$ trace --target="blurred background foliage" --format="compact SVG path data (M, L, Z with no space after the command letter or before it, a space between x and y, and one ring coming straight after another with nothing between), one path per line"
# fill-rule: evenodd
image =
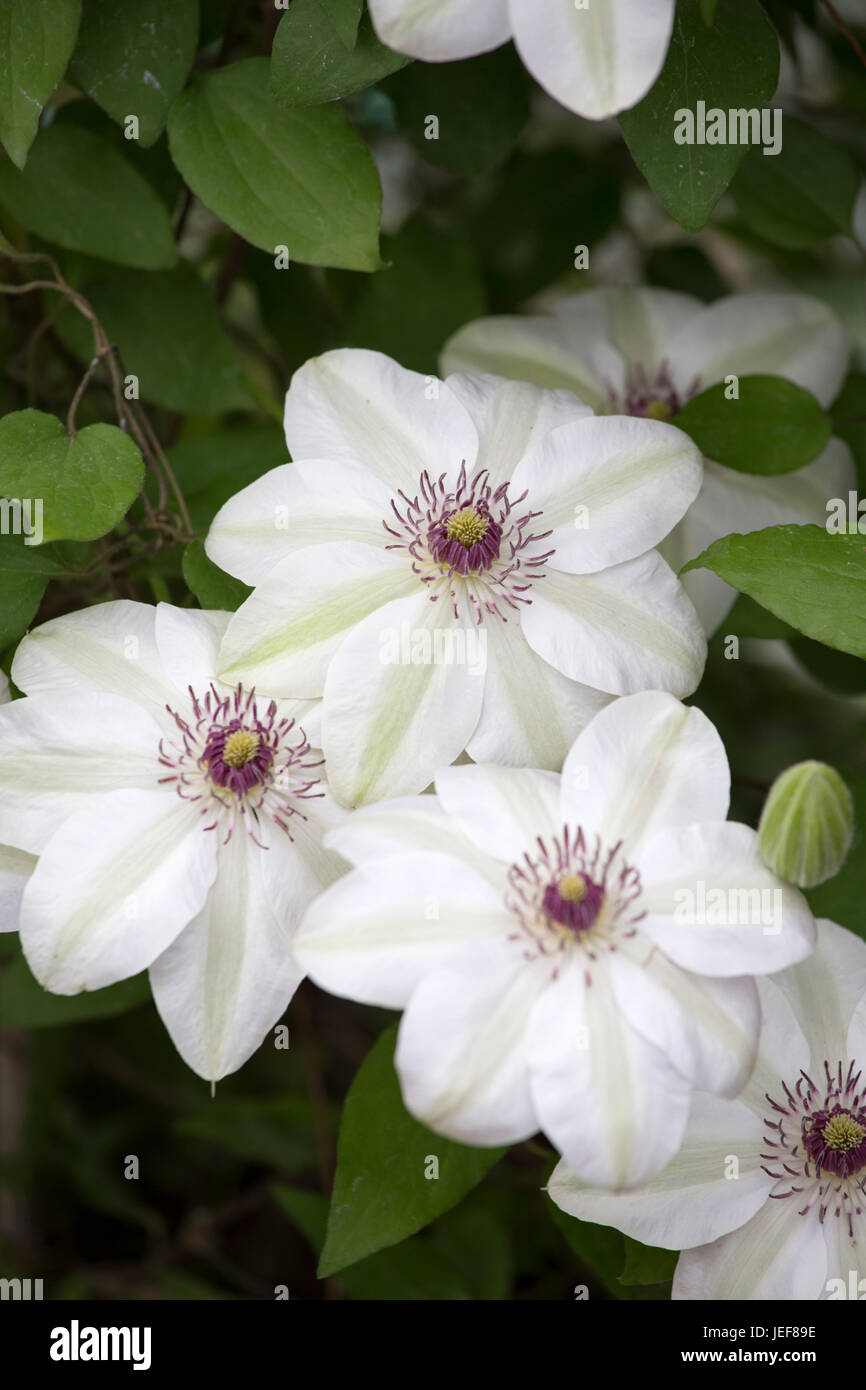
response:
M152 16L158 93L131 90L123 58L148 40L118 0L85 0L76 41L78 0L64 0L72 59L59 61L34 142L0 98L0 124L10 157L0 159L0 222L6 250L0 306L0 413L34 410L65 420L75 396L77 431L95 423L124 424L148 463L142 493L95 539L75 514L65 536L34 549L0 535L0 661L8 673L16 642L31 624L112 596L234 609L248 592L207 560L201 538L228 496L286 459L280 408L292 372L310 356L341 345L379 349L420 372L434 373L444 340L470 318L522 309L535 297L604 283L648 283L711 299L732 290L793 286L825 299L848 321L854 345L853 372L832 413L866 483L866 305L862 289L866 199L849 200L850 225L840 227L831 202L866 162L866 73L855 46L866 42L866 16L847 6L847 35L816 0L765 0L782 54L778 102L819 137L818 170L835 150L842 165L826 182L830 207L775 195L772 218L754 189L773 162L751 154L697 234L670 216L637 167L616 121L594 125L564 111L534 85L510 47L458 64L407 63L377 45L364 15L354 49L335 47L362 8L352 0L294 0L291 4L149 0L132 9ZM455 1157L460 1201L443 1212L399 1202L384 1249L356 1233L317 1278L346 1096L365 1058L366 1122L391 1150L351 1155L387 1186L410 1151L416 1165L449 1147L404 1116L390 1068L390 1016L301 988L288 1013L289 1047L271 1040L212 1096L176 1055L140 979L73 1000L47 996L34 984L12 934L0 938L0 1275L43 1277L47 1297L181 1299L296 1298L535 1299L668 1297L674 1257L562 1215L541 1191L554 1157L542 1140L498 1155ZM866 669L862 660L807 639L743 596L723 629L741 637L740 660L726 660L722 635L712 639L707 674L695 699L718 725L733 765L733 815L755 825L770 781L791 762L815 757L835 764L853 789L859 830L843 873L811 894L815 908L866 936ZM231 148L257 127L280 229L280 161L315 155L310 197L331 195L334 212L313 253L294 254L319 235L308 214L287 239L255 220L206 124L217 107ZM92 371L94 315L122 376L138 377L141 400L126 400L100 361ZM52 264L21 257L49 255L67 291L23 291ZM141 112L139 140L124 137L127 112ZM424 140L427 114L439 114L442 138ZM576 245L589 246L589 271L572 269ZM290 269L274 265L282 240L292 241ZM682 0L690 22L700 0ZM123 1176L134 1155L139 1177Z

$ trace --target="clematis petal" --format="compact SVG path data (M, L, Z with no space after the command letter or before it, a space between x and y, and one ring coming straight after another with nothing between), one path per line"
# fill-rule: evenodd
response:
M469 57L496 48L506 41L511 33L507 0L439 0L433 7L424 0L371 0L369 8L374 27L381 42L395 50L429 62L449 61Z
M689 1120L680 1150L661 1171L635 1191L613 1192L584 1184L562 1160L554 1171L546 1190L561 1209L581 1220L611 1226L648 1245L677 1250L703 1245L742 1226L763 1206L774 1181L761 1169L762 1129L760 1121L741 1101L723 1100L696 1091L692 1099ZM725 1181L725 1165L730 1155L738 1157L738 1180Z
M148 708L163 723L165 719L165 704L177 696L177 690L166 677L155 640L156 609L151 605L125 600L117 600L76 611L42 624L22 639L13 662L12 675L17 686L28 695L55 694L77 695L90 690L122 696Z
M27 882L37 862L36 856L5 845L0 845L0 932L13 931L18 930L21 899Z
M363 867L399 855L416 852L442 853L467 862L498 887L504 887L505 875L501 868L492 864L458 828L434 796L412 796L394 798L356 809L339 826L328 834L326 844L354 865Z
M825 1219L822 1229L827 1249L826 1279L818 1297L826 1299L832 1296L850 1298L852 1294L852 1286L856 1290L855 1297L860 1301L863 1296L864 1285L861 1281L866 1280L866 1212L862 1207L851 1212L850 1219ZM841 1281L842 1288L832 1286L831 1280Z
M512 768L487 765L447 767L436 775L436 791L441 804L463 833L484 853L506 864L520 861L524 854L537 849L537 839L557 835L562 827L559 806L559 777L553 773L527 768Z
M259 821L255 837L268 847L263 855L262 874L273 916L294 932L308 906L316 896L348 870L348 863L322 841L348 822L349 814L336 801L327 786L320 784L315 795L294 801L294 813L287 817L288 834L273 822Z
M184 609L165 603L159 603L156 608L155 637L162 668L175 687L185 693L191 685L197 691L205 691L214 679L220 647L230 616L229 612L203 611L196 609Z
M759 856L756 832L749 827L732 821L663 829L642 845L640 862L642 883L641 906L648 912L641 929L680 966L712 977L779 971L804 959L814 950L816 935L815 920L801 892L777 878Z
M470 414L479 436L479 450L475 467L488 469L492 487L510 480L524 456L553 430L564 424L592 416L592 410L571 391L542 389L527 382L509 380L488 374L472 375L457 373L447 379L446 385ZM511 495L517 496L523 488L515 484Z
M635 941L627 943L610 961L611 974L618 1003L633 1026L667 1055L670 1061L700 1089L729 1097L737 1096L748 1081L755 1062L762 1015L754 978L711 979L683 970L651 945L642 934Z
M404 1007L416 986L431 972L479 940L500 939L511 930L512 922L499 892L477 872L449 854L409 852L350 872L319 896L306 913L294 941L295 958L313 981L333 994L392 1008Z
M657 552L653 551L593 575L568 575L551 569L533 589L531 605L522 611L521 624L530 646L559 671L570 678L610 694L627 694L646 689L668 690L681 697L692 692L699 683L706 657L706 642L697 614L675 575Z
M475 762L500 762L507 765L559 770L574 739L596 713L610 702L611 697L567 678L538 656L528 643L518 622L489 622L485 627L486 675L481 713L477 727L466 748Z
M426 976L412 994L399 1029L395 1061L406 1108L430 1128L460 1142L483 1145L514 1143L529 1137L539 1128L527 1065L527 1030L533 1007L549 980L549 969L542 961L528 962L512 943L490 942Z
M692 296L664 289L629 286L605 286L558 298L551 305L552 312L565 334L573 352L583 363L595 365L610 392L620 393L627 382L624 368L638 368L651 378L665 366L669 341L674 334L684 329L704 308L703 303ZM620 364L619 370L611 373L613 360Z
M202 829L200 818L190 804L167 791L121 790L107 793L92 806L69 817L48 843L25 890L21 913L21 941L30 968L43 987L61 995L100 988L131 976L150 965L200 911L216 873L217 839Z
M828 1254L822 1228L817 1219L799 1218L792 1199L769 1200L739 1229L707 1245L683 1252L677 1265L672 1292L673 1300L782 1300L816 1299L824 1286L827 1274Z
M650 89L663 66L671 34L675 4L673 0L619 0L614 4L593 4L582 10L558 0L510 0L515 42L523 62L542 87L567 108L587 118L599 120L635 105Z
M657 691L648 691L612 702L580 735L565 760L561 785L563 821L593 830L607 842L626 841L629 856L634 854L639 843L657 831L702 821L724 821L729 807L730 775L725 748L714 726L700 710L685 706L670 695Z
M470 618L456 619L446 590L435 603L425 591L387 603L355 627L339 648L328 669L324 691L323 742L332 790L343 805L356 806L388 796L420 792L431 782L437 770L460 756L478 722L485 684L462 659L458 639L476 636Z
M613 1188L636 1187L656 1174L679 1150L688 1115L690 1083L669 1061L662 1051L635 1030L618 1006L610 976L604 968L595 968L590 981L582 962L571 957L534 1006L529 1031L529 1057L533 1096L541 1126L572 1170L586 1182Z
M614 349L602 343L599 353L588 351L585 357L576 350L572 333L552 316L517 316L504 315L482 318L459 329L446 343L441 353L441 367L447 373L490 373L547 388L561 388L573 392L594 410L605 410L609 398L608 379L620 386L624 385L625 373L622 360ZM574 298L586 300L595 292L588 292Z
M779 982L783 977L781 972L775 975L758 977L756 981L761 1004L761 1032L758 1056L753 1072L739 1099L759 1117L766 1117L768 1106L767 1096L776 1097L782 1095L782 1080L798 1076L801 1069L808 1071L811 1065L811 1050L804 1033L807 1015L796 1017L788 999L779 987ZM762 1147L766 1153L766 1142ZM790 970L783 973L789 976Z
M241 832L219 847L217 874L201 910L149 968L155 1004L181 1056L197 1074L213 1082L238 1069L253 1053L282 1014L304 974L291 954L291 923L274 912L274 900L264 870L277 839L264 852ZM297 869L292 855L284 856L282 868L288 875Z
M391 490L361 465L320 459L304 459L273 469L230 498L217 513L206 540L206 552L217 565L251 585L260 584L286 555L312 545L349 539L380 546L386 538L382 522L390 516Z
M866 950L861 939L845 929L826 919L818 919L816 951L806 962L773 977L772 986L780 992L807 1035L810 1054L820 1062L848 1056L857 1059L859 1064L866 1062L866 1033L859 1027L864 1020L861 1003L866 997Z
M37 696L12 702L0 709L0 841L38 854L67 816L110 791L122 788L156 788L161 772L158 760L162 730L146 710L128 700L99 693L82 693L80 685L75 692Z
M409 497L416 497L420 474L426 470L436 480L444 473L456 479L463 461L471 473L478 448L477 434L468 414L443 383L403 368L381 353L357 349L337 349L309 361L294 374L285 402L285 427L288 446L294 459L327 458L365 468L395 493L402 489Z
M683 432L656 420L618 416L603 418L592 417L559 427L540 440L515 471L513 486L516 493L527 490L533 508L542 512L544 529L553 529L548 545L556 551L547 566L570 573L587 574L639 556L664 538L686 511L700 491L704 466L699 450Z
M812 392L823 406L828 406L839 392L848 366L849 340L846 328L826 304L809 296L784 293L747 293L727 296L708 306L670 340L667 350L674 384L684 393L708 387L732 373L738 376L761 374L780 375Z
M405 560L357 542L337 542L298 551L282 559L231 618L221 649L219 678L232 686L239 682L285 698L321 696L329 662L356 624L402 594L417 593L418 580Z

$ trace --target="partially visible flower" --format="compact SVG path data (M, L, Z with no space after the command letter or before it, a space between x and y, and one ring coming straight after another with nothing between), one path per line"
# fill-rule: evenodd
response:
M826 764L811 760L788 767L773 783L763 809L758 830L760 850L765 861L780 877L801 887L813 887L834 876L840 869L850 848L854 827L853 802L850 791L835 769Z
M0 844L0 932L18 930L18 917L23 889L36 862L35 856L9 846ZM0 705L8 703L11 698L8 680L4 672L0 671Z
M558 769L575 735L611 695L655 688L688 695L700 679L707 650L698 619L681 585L653 547L684 513L700 486L700 454L685 434L655 420L597 419L571 392L543 390L493 377L425 378L372 351L337 350L309 362L294 375L286 400L286 437L294 463L273 470L233 497L218 513L207 540L207 552L220 567L258 587L229 622L220 657L220 676L288 697L323 696L323 744L333 791L347 806L425 789L436 771L467 750L473 759Z
M478 320L456 332L441 355L444 371L487 371L553 388L569 388L599 412L669 420L691 397L731 375L768 374L782 376L812 392L824 407L832 403L844 380L849 348L847 331L825 303L799 294L765 293L730 295L708 306L687 295L661 289L599 288L560 299L550 315L500 316ZM828 498L846 497L856 481L849 446L834 437L816 461L784 476L749 475L705 459L701 493L660 549L676 571L721 536L787 523L826 523ZM710 571L688 572L682 579L709 633L715 630L732 606L736 592Z
M759 1004L753 974L778 970L810 953L814 943L814 920L799 891L783 885L760 861L754 830L726 820L730 776L722 743L706 716L663 693L648 692L615 701L599 713L574 744L561 775L484 765L450 767L436 777L437 795L381 803L355 813L326 841L358 867L316 900L305 916L296 939L297 957L315 982L338 995L404 1011L395 1059L406 1105L425 1125L456 1140L484 1145L517 1142L542 1129L582 1179L614 1188L636 1186L661 1169L680 1148L693 1086L735 1096L750 1076L759 1032Z
M557 1167L548 1186L551 1197L568 1214L599 1224L612 1225L646 1244L682 1250L674 1278L673 1298L696 1300L772 1300L863 1298L866 1285L866 1223L866 944L843 928L822 919L813 958L759 984L763 1014L760 1050L754 1075L739 1100L696 1094L681 1152L656 1178L635 1192L616 1194L586 1187L564 1162Z
M594 0L582 7L569 0L445 0L433 5L424 0L369 0L371 17L380 40L397 51L432 62L461 59L494 49L513 37L523 62L542 87L566 107L589 119L601 119L634 105L650 90L663 65L672 30L675 0Z
M326 788L321 764L291 714L317 714L308 707L290 710L242 688L222 687L215 675L217 649L229 615L117 601L49 621L21 641L13 666L13 680L27 696L0 709L0 840L39 859L24 889L20 915L21 946L41 985L61 995L107 986L149 967L155 1002L180 1054L197 1073L213 1081L242 1065L284 1010L303 975L292 954L292 930L308 902L345 867L321 847L321 835L342 817Z

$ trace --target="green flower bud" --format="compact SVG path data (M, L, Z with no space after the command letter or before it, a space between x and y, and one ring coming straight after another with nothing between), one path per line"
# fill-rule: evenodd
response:
M760 850L765 862L780 878L806 889L822 883L838 872L850 848L854 827L853 804L849 790L835 769L821 762L807 761L789 767L773 783L764 806L758 830Z

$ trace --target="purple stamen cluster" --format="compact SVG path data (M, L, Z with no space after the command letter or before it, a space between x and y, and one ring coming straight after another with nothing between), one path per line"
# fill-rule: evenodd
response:
M384 530L395 539L385 548L408 551L418 580L431 588L430 599L439 599L444 581L456 577L467 581L465 593L475 609L477 623L481 623L485 612L506 620L500 602L515 611L532 600L526 596L534 581L544 577L543 565L555 552L551 549L539 554L535 547L552 533L531 531L530 526L542 513L529 511L519 514L514 510L526 499L526 492L512 502L508 481L492 488L486 468L469 477L463 462L454 490L449 488L445 473L435 482L426 471L420 477L417 495L413 498L401 490L391 504L394 520L383 521ZM459 599L456 586L449 590L455 613L459 617Z
M274 745L265 738L265 727L256 719L248 724L238 717L225 724L215 723L208 732L202 756L211 782L239 796L243 796L255 786L269 779L274 759ZM240 763L226 760L226 747L237 734L250 734L256 746L255 751L249 758Z
M765 1147L763 1170L782 1186L770 1193L771 1198L804 1197L805 1204L797 1210L803 1217L815 1207L821 1224L830 1215L847 1222L849 1237L854 1238L854 1217L863 1214L866 1176L866 1091L861 1086L861 1072L852 1060L846 1067L840 1060L834 1069L824 1061L824 1083L820 1087L804 1070L792 1087L782 1082L783 1102L766 1095L775 1118L765 1118Z
M645 913L637 909L642 890L639 871L622 857L622 840L606 850L598 836L587 837L582 828L567 826L549 842L537 837L538 854L525 853L522 860L510 867L505 902L520 926L513 939L530 941L529 959L541 954L558 956L572 946L580 946L588 964L596 961L600 952L615 951L620 943L634 937Z
M590 879L582 877L583 891L579 897L574 897L563 891L563 880L551 883L545 889L542 901L543 910L552 921L577 934L587 931L595 924L604 901L604 888Z
M296 721L279 717L276 701L270 701L263 715L258 709L254 691L245 692L241 685L228 695L221 694L213 684L202 698L190 687L191 714L185 718L167 706L181 734L178 743L161 740L158 762L169 771L159 782L174 785L181 798L200 804L200 813L210 821L203 828L209 831L223 825L229 840L238 817L245 818L249 835L260 844L255 832L261 815L265 814L291 838L290 821L294 815L306 819L296 802L322 796L318 779L306 775L323 764L321 758L310 761L311 748L301 728L297 730L298 742L289 741Z
M686 402L700 390L700 380L697 376L685 392L679 393L673 381L669 365L665 360L660 366L655 376L651 378L642 364L636 364L630 368L623 392L611 390L611 411L615 414L624 414L643 418L649 415L661 418L657 408L660 404L666 407L666 418L670 418L681 410Z

